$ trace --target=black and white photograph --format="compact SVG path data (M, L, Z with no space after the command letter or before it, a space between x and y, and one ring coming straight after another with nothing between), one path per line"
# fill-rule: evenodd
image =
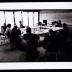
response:
M14 6L10 8L9 9L10 4L8 7L9 8L0 7L0 62L72 62L72 9L53 9L47 8L49 9L43 7L43 8L33 8L31 9L27 7L27 8L25 7L24 9L19 6L16 9L17 5L14 9ZM38 7L40 5L36 6Z

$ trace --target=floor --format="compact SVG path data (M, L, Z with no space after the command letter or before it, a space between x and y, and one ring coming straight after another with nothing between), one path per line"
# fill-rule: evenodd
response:
M24 62L25 60L25 53L26 55L25 51L17 50L18 49L14 50L11 49L9 44L4 44L6 45L0 45L0 62ZM44 55L46 50L42 47L40 47L36 49L39 51L39 52L42 57Z
M4 44L0 45L0 62L26 62L25 58L26 60L26 55L25 51L18 50L16 49L17 50L12 50L10 46L11 45L6 43L5 45L3 42L2 40L2 42ZM63 57L63 60L60 60L59 58L58 56L57 59L59 59L59 60L56 60L58 61L63 61L64 62L65 61L72 62L72 37L70 36L67 41L68 42L68 46L65 50L65 51L62 57ZM36 49L39 51L39 57L37 61L40 62L44 62L45 61L45 57L44 59L45 55L44 57L46 50L42 47L41 46ZM44 38L42 37L41 37L42 39ZM1 43L1 39L0 42ZM71 34L72 34L72 33L71 32ZM7 42L7 41L6 40L6 42ZM61 54L62 54L62 53L61 52ZM52 59L52 61L53 61L53 60ZM55 62L56 62L56 61L55 61Z

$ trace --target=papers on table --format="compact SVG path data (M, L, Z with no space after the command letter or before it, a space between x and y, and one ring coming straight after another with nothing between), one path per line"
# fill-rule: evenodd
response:
M48 33L51 28L53 31L64 29L61 27L55 27L43 26L35 26L37 27L33 27L31 28L33 32L31 33L38 34ZM20 28L22 36L25 34L26 34L26 28L22 28L21 30ZM33 29L34 29L34 30L33 31Z

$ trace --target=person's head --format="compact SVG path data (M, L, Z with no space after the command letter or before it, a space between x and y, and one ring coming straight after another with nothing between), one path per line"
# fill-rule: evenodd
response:
M27 27L26 31L27 33L31 33L31 28L29 27Z
M8 24L7 27L10 28L11 28L11 24Z
M67 27L67 24L65 23L63 23L63 28Z
M15 24L14 29L17 29L17 26Z
M19 21L21 25L22 22L23 21Z
M57 22L61 23L61 20L60 20Z

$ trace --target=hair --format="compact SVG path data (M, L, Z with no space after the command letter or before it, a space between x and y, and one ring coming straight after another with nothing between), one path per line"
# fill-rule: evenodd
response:
M9 24L6 26L10 28L11 26L11 24Z
M63 23L63 27L67 27L67 24L65 23Z
M60 22L61 22L61 20L57 21Z
M14 28L17 29L17 26L15 24Z
M27 27L26 31L27 33L31 33L31 28L29 27Z
M50 34L54 34L54 32L51 28L49 31Z
M49 32L53 32L52 28L51 30L50 28Z

